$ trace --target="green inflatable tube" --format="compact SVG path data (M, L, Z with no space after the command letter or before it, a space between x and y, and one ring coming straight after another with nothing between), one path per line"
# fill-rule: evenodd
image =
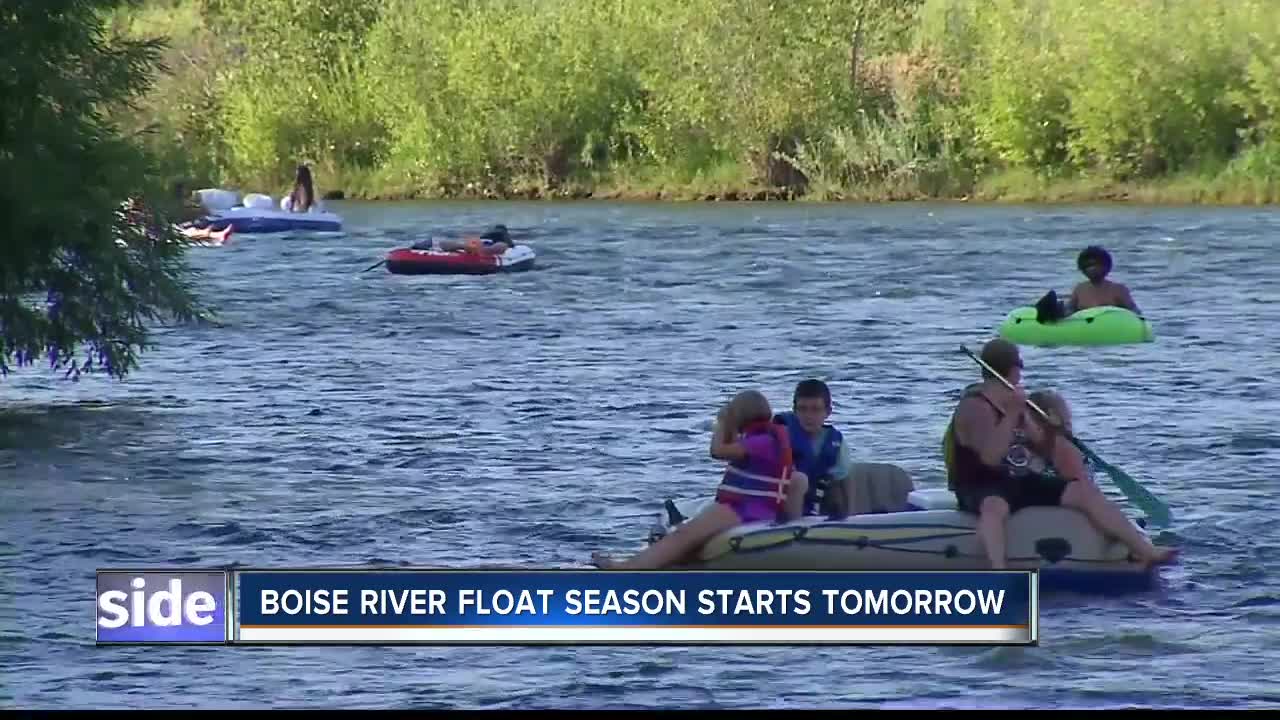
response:
M1015 344L1044 347L1065 346L1097 346L1145 343L1154 341L1154 332L1150 322L1125 308L1105 306L1082 310L1056 322L1040 324L1037 320L1036 307L1019 307L1010 312L998 329L998 335Z

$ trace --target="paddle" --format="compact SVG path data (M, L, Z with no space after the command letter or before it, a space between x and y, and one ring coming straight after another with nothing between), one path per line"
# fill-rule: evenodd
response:
M421 243L416 243L410 247L411 249L420 250L428 250L432 248L434 241L434 237L429 237L426 246L422 246ZM377 268L385 264L388 261L384 258L373 265L368 267L360 272L363 273Z
M664 503L664 509L667 511L669 524L673 526L678 525L684 522L686 518L678 509L671 499L667 499Z
M1106 473L1129 501L1145 513L1156 527L1166 527L1171 521L1171 514L1167 506L1122 470L1111 465L1100 458L1081 441L1058 424L1050 420L1046 412L1029 398L1026 403L1051 427L1071 442L1098 468ZM961 350L1012 391L1013 385L962 344Z

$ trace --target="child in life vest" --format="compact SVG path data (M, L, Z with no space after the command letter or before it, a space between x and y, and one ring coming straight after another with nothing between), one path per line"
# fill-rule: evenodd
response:
M803 473L793 471L790 444L785 427L772 422L773 412L766 398L758 391L745 391L735 396L719 413L711 444L711 456L729 463L713 504L634 557L619 562L595 552L592 563L603 569L658 569L678 563L717 534L744 523L785 521L800 517L808 480Z

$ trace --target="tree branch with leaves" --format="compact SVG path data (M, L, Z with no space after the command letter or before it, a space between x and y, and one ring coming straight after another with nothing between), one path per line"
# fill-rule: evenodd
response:
M51 368L74 374L99 370L121 380L136 367L139 353L150 346L148 324L170 318L185 321L208 317L192 289L197 273L185 263L189 241L173 226L183 200L162 185L152 156L112 121L112 114L128 110L163 69L159 58L165 44L159 39L130 40L107 34L105 15L127 0L50 0L37 3L15 3L0 11L0 220L5 226L0 236L0 374L47 359Z

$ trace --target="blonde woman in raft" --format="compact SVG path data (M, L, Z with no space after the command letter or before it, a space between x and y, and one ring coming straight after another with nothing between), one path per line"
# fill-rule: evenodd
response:
M1059 472L1090 486L1090 492L1102 496L1102 491L1096 487L1092 469L1082 454L1068 440L1054 432L1052 426L1060 427L1067 435L1074 435L1073 420L1070 406L1063 396L1052 390L1039 390L1028 394L1027 399L1042 409L1047 417L1047 423L1036 414L1035 421L1044 427L1047 446L1046 457L1053 458ZM1153 545L1125 516L1120 509L1112 505L1104 511L1110 516L1100 523L1096 517L1091 514L1091 520L1102 532L1113 534L1133 551L1137 557L1149 563L1160 564L1171 562L1178 554L1177 549ZM1058 447L1060 442L1067 444L1062 453Z
M786 521L800 517L808 482L803 473L793 471L792 455L786 427L772 422L773 412L766 398L758 391L744 391L736 396L719 412L710 447L711 457L729 462L713 504L634 557L619 561L597 553L593 554L593 564L603 569L657 569L676 564L716 535L744 523Z

